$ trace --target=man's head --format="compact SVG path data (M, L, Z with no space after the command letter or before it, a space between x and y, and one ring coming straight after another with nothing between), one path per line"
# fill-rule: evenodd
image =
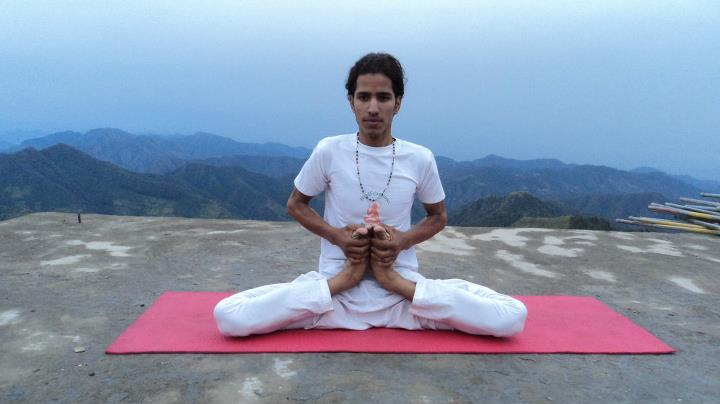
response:
M392 140L391 129L393 116L399 111L404 91L404 73L401 65L398 60L391 55L384 53L371 53L358 60L349 72L346 88L348 92L348 99L356 118L363 143L374 146L381 146L389 144Z

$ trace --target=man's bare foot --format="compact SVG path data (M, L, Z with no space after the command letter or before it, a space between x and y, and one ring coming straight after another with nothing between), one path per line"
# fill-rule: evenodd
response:
M332 278L328 280L331 295L334 295L357 285L362 279L366 270L369 265L369 256L364 259L359 260L355 259L352 260L348 259L345 266L342 271ZM354 239L360 239L368 236L369 232L369 229L365 227L359 227L352 233L351 237Z
M373 253L371 253L370 264L374 275L376 279L381 285L391 278L397 273L394 270L394 262L384 262L380 256L378 250ZM389 240L391 237L389 232L383 227L379 225L374 225L372 228L373 238L384 240Z
M399 275L394 269L394 259L390 260L386 258L382 258L379 251L371 252L370 261L370 266L377 281L382 288L401 295L407 299L412 300L415 290L415 284ZM380 225L375 225L373 228L373 237L382 240L391 240L393 235Z

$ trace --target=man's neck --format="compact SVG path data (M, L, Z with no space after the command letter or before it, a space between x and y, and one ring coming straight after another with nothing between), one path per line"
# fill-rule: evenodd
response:
M393 140L392 135L388 132L382 135L368 135L360 131L359 136L360 143L372 147L383 147L392 144Z

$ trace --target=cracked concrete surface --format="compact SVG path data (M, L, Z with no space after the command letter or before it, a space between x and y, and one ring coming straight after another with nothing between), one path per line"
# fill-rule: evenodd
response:
M106 356L103 349L130 324L165 290L227 291L286 281L316 268L319 240L295 223L85 215L80 225L73 214L40 213L0 222L0 402L126 403L361 402L457 403L472 402L711 402L720 396L720 238L688 234L600 232L526 229L450 228L417 249L423 274L432 278L465 278L508 294L593 295L678 350L674 355L506 355L320 354L154 355Z

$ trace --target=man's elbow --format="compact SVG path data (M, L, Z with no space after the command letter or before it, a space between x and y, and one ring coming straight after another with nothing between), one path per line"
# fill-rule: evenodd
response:
M289 198L286 205L287 212L291 217L296 218L297 210L297 201L292 198Z
M438 219L440 230L444 229L446 226L448 222L448 217L446 212L444 211L439 215L439 219Z
M427 219L433 222L437 228L438 232L444 229L447 225L448 219L446 211L442 211L428 214Z

